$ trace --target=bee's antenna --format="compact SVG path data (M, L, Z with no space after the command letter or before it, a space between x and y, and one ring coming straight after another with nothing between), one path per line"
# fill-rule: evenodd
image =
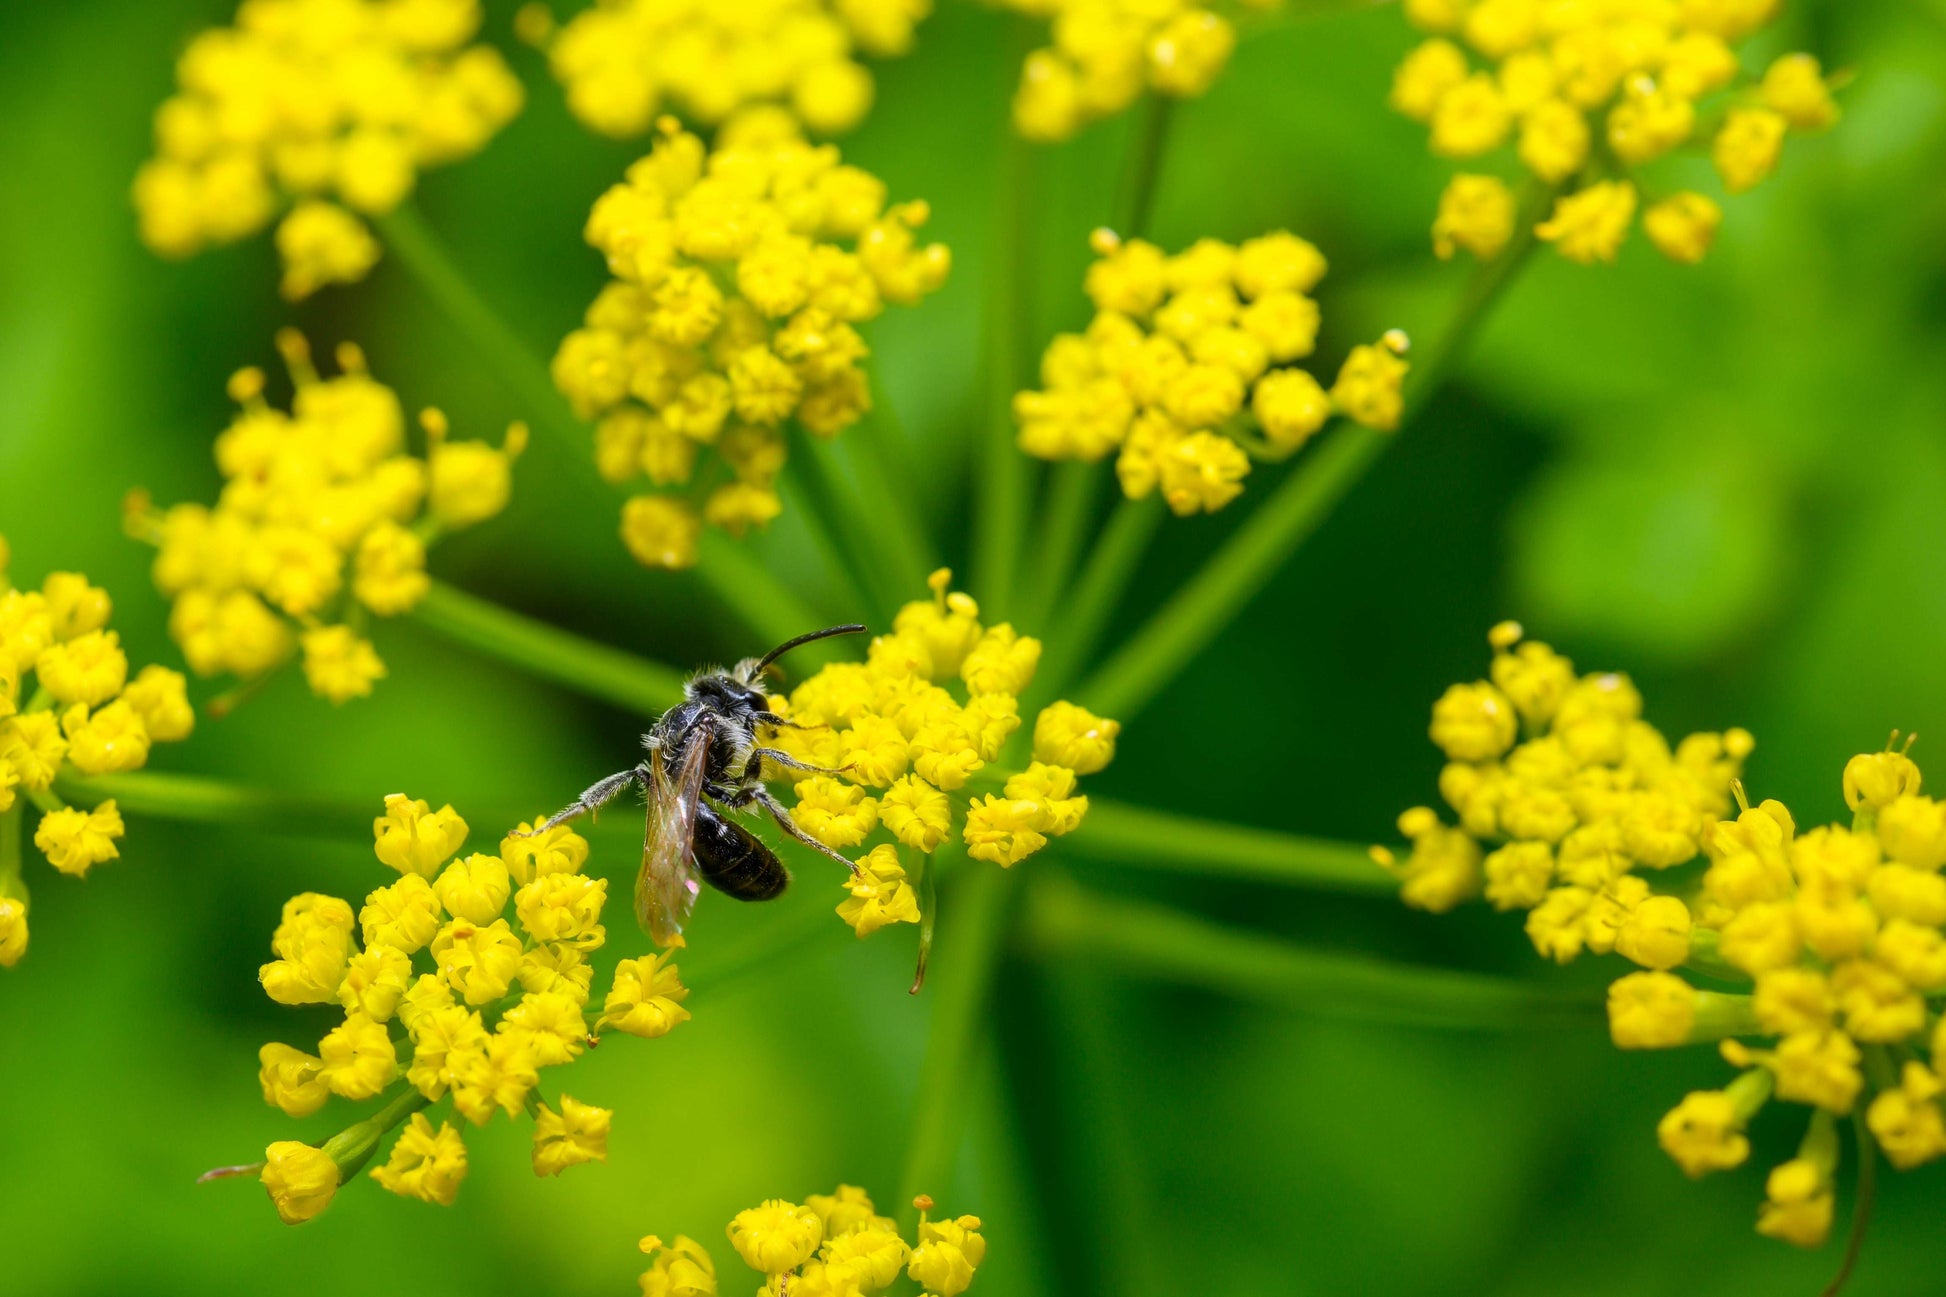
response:
M849 623L813 631L793 638L775 648L758 660L752 674L758 673L788 652L803 645L827 638L866 632L868 628L863 623Z

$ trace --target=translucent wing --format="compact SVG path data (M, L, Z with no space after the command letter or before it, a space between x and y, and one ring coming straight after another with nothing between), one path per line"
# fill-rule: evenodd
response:
M681 945L681 933L692 912L701 886L693 858L694 829L714 727L706 719L690 730L680 766L671 779L660 749L650 752L651 780L644 854L634 893L638 922L659 946Z

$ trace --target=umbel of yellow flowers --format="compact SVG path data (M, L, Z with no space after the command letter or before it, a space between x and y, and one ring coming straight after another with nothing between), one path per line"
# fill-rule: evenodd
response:
M1438 782L1459 823L1446 827L1428 807L1405 812L1399 826L1414 845L1405 861L1380 848L1374 854L1402 878L1406 903L1441 911L1481 890L1497 908L1527 910L1527 932L1540 952L1564 963L1584 952L1619 955L1642 967L1614 981L1607 996L1611 1036L1625 1050L1715 1041L1739 1074L1724 1090L1690 1093L1658 1126L1660 1144L1690 1176L1740 1166L1748 1157L1747 1125L1771 1098L1813 1110L1798 1156L1772 1170L1758 1230L1806 1247L1822 1243L1830 1227L1839 1144L1834 1121L1862 1106L1870 1133L1893 1165L1906 1169L1946 1154L1945 1081L1936 1069L1946 1037L1931 1021L1926 998L1946 990L1946 804L1922 795L1919 766L1894 746L1849 761L1841 783L1852 821L1803 831L1781 802L1749 804L1737 775L1754 744L1745 731L1692 735L1673 748L1640 717L1641 698L1621 675L1575 676L1571 663L1508 625L1495 629L1491 680L1453 686L1435 707L1431 735L1450 759Z
M187 739L195 723L181 674L153 664L133 674L116 632L108 628L112 607L109 595L78 572L50 572L38 590L14 588L10 578L10 547L0 536L0 834L11 835L0 847L0 968L11 967L25 955L29 942L29 895L19 870L25 803L31 800L42 812L32 840L56 871L83 878L92 866L118 857L124 823L112 798L91 809L67 806L56 787L63 776L124 773L145 766L153 744Z
M288 329L277 338L296 387L288 412L266 402L262 371L245 368L229 384L242 410L215 442L215 459L226 482L214 507L186 503L157 512L141 492L130 496L125 522L133 535L158 547L153 573L158 589L173 601L169 630L195 673L257 679L299 654L311 691L336 703L368 695L386 669L364 631L370 617L393 617L412 610L430 587L425 568L426 547L446 531L472 526L502 511L510 495L512 463L525 445L525 427L513 425L503 447L448 440L445 416L431 409L421 415L427 448L421 457L408 451L404 410L393 391L371 378L355 345L339 346L337 378L319 378L302 337Z
M1706 151L1727 194L1749 191L1772 173L1787 133L1822 130L1837 120L1838 110L1816 58L1791 53L1774 60L1760 77L1744 71L1734 45L1773 20L1782 0L1407 0L1406 17L1431 36L1407 55L1394 74L1392 107L1428 126L1432 151L1458 160L1511 156L1544 186L1567 189L1535 232L1569 259L1586 264L1614 260L1644 201L1643 226L1653 245L1676 262L1695 263L1704 257L1720 224L1720 209L1713 197L1663 184L1650 164L1686 150ZM1443 259L1462 249L1484 260L1497 254L1515 234L1517 202L1509 184L1497 173L1456 174L1442 198L1433 228L1435 250Z
M1020 449L1041 459L1097 461L1111 454L1125 495L1140 499L1158 491L1178 516L1218 510L1240 495L1254 460L1280 461L1294 454L1337 413L1373 429L1392 431L1402 417L1406 338L1394 329L1376 344L1353 347L1330 390L1297 363L1313 354L1320 322L1319 304L1310 295L1328 267L1312 243L1281 230L1234 245L1207 238L1172 256L1142 239L1123 241L1108 230L1096 230L1085 289L1097 312L1085 333L1057 335L1041 361L1042 390L1018 393L1013 403Z
M333 1095L359 1103L393 1091L385 1111L319 1147L288 1140L270 1145L261 1180L284 1221L297 1224L322 1212L337 1187L372 1155L380 1136L408 1114L410 1119L372 1178L394 1193L450 1205L467 1170L460 1129L444 1120L436 1128L421 1110L449 1098L456 1115L481 1126L497 1112L533 1118L532 1164L537 1175L553 1175L582 1162L605 1159L611 1113L562 1093L544 1097L542 1071L570 1064L609 1029L655 1039L687 1019L686 990L668 956L620 960L599 1012L588 1007L594 977L589 955L605 943L606 880L584 875L588 843L562 825L529 835L542 816L506 835L495 854L457 857L469 828L453 810L394 794L374 823L375 854L398 878L366 895L362 906L314 892L294 896L285 906L259 979L270 998L285 1005L333 1005L344 1015L310 1051L278 1042L262 1046L260 1079L265 1101L293 1117L309 1117Z
M531 5L519 15L523 33L547 49L551 69L565 87L570 110L591 130L623 138L645 133L661 113L674 112L705 126L717 127L748 106L774 105L786 107L807 129L820 135L837 135L857 127L873 104L874 78L855 56L896 57L910 51L916 26L931 12L931 0L738 0L737 4L694 0L599 0L579 11L557 31L545 6Z
M1201 5L1182 0L1001 0L1006 7L1050 21L1050 44L1027 55L1013 104L1015 129L1026 138L1047 141L1066 139L1090 123L1125 110L1146 90L1174 98L1192 98L1205 93L1225 69L1238 37L1228 12L1274 10L1283 0L1249 0Z
M950 590L951 572L942 569L931 576L934 599L906 604L895 617L893 632L873 639L865 662L828 665L785 696L772 697L771 708L794 724L774 731L764 741L804 762L843 773L797 778L793 816L804 830L838 851L858 850L875 837L886 838L860 856L839 913L862 937L889 923L920 921L920 908L906 865L957 839L972 858L1009 868L1080 825L1089 805L1077 782L1112 761L1120 725L1066 701L1052 702L1035 715L1028 762L1009 760L1009 739L1022 725L1019 699L1037 669L1042 645L1005 623L984 627L972 597ZM795 772L766 767L765 777L792 778Z
M915 234L930 215L923 201L887 207L884 183L841 160L835 147L806 144L787 115L748 114L711 149L668 118L652 151L594 204L585 232L614 275L553 357L553 379L581 417L596 420L597 466L614 483L644 480L658 491L636 495L622 509L622 536L631 553L648 567L681 568L693 565L703 522L737 533L769 523L782 509L773 485L787 458L786 429L793 422L815 437L833 438L871 409L865 343L855 327L894 303L913 304L942 285L951 263L944 245L920 245ZM728 472L698 462L713 453Z
M871 1297L892 1285L903 1273L934 1297L959 1297L971 1284L987 1248L977 1216L931 1219L932 1200L924 1195L914 1200L921 1213L915 1242L907 1242L894 1219L878 1214L870 1197L857 1186L840 1185L831 1195L811 1194L802 1205L776 1198L736 1214L725 1231L734 1250L748 1266L766 1277L758 1297ZM640 1240L640 1249L654 1258L639 1282L644 1297L714 1297L718 1292L716 1269L707 1251L693 1239L679 1235L668 1245L653 1234Z
M245 0L232 27L210 29L191 41L177 63L178 90L155 113L156 155L137 173L133 193L144 241L161 255L179 257L248 237L283 212L275 237L284 268L282 292L301 299L325 284L361 280L380 255L378 243L360 217L389 213L408 196L421 169L464 159L479 151L521 109L523 90L496 49L468 44L481 22L477 0Z

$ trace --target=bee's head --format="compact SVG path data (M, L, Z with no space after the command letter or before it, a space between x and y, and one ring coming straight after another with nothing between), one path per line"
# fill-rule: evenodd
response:
M761 670L746 675L744 667L754 665L754 660L741 663L729 672L716 671L704 674L692 681L689 689L690 697L710 702L727 711L768 712L768 700L762 685Z

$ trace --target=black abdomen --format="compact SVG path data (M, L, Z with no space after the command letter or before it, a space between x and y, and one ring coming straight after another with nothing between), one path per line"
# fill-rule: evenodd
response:
M694 833L694 859L703 878L722 892L740 900L757 901L772 899L783 892L791 879L787 868L761 840L705 802L698 805Z

